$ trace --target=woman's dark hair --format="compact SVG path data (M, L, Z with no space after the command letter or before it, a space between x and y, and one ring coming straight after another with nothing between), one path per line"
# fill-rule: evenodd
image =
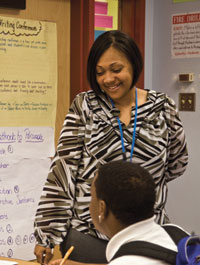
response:
M118 30L110 30L112 31L107 31L99 36L95 41L92 46L88 57L87 68L87 78L89 82L90 86L95 92L97 94L101 93L101 91L98 84L96 80L96 66L99 60L102 55L108 48L112 46L113 47L124 54L132 66L133 70L133 79L132 83L131 88L135 85L139 77L143 67L143 59L140 51L137 45L133 39L130 36L123 32Z
M107 163L99 168L97 177L95 182L96 194L98 199L104 200L107 206L108 211L110 210L114 215L122 224L126 225L130 225L140 221L144 220L153 216L154 214L154 207L156 195L155 190L155 184L153 179L149 172L138 164L129 162L119 161L115 161Z

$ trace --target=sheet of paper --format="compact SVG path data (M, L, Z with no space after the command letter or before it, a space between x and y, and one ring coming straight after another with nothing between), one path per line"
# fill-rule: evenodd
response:
M108 11L108 3L104 2L95 1L95 14L102 14L107 15Z
M101 27L108 28L112 28L113 24L113 17L111 16L99 15L95 15L95 27Z
M34 218L38 203L42 190L50 165L50 159L19 159L10 159L8 167L0 167L0 256L28 260L35 259L34 250L35 238L33 232L33 228ZM2 158L1 160L2 164L6 163Z
M56 27L56 23L31 20L0 16L0 70L1 74L0 79L0 104L1 126L44 126L55 127L56 108L57 98L57 50Z
M0 260L0 265L15 265L19 263L12 261Z

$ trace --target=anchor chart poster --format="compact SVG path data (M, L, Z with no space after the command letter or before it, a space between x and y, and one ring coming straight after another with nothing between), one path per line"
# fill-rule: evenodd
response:
M28 260L35 259L34 253L35 239L33 232L33 225L35 213L43 186L49 170L51 158L54 154L54 138L57 96L57 47L56 24L52 22L47 22L6 17L0 17L0 115L1 119L0 124L0 256Z

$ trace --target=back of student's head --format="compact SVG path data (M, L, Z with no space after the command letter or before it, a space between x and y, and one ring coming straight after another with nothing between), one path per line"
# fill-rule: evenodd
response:
M154 215L155 193L155 184L153 179L146 169L142 168L139 164L129 162L119 161L114 161L106 164L100 167L98 172L98 176L95 182L96 194L98 199L104 200L108 208L121 223L125 225L129 225L146 219L151 217Z

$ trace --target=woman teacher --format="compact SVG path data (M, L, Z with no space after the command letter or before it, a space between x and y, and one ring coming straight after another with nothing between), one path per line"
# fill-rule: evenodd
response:
M51 259L50 248L60 244L63 256L69 244L76 246L70 258L81 262L102 263L107 262L102 253L105 253L106 237L98 232L92 223L89 208L91 197L91 184L99 164L104 164L110 161L123 159L127 161L133 161L146 168L153 177L156 184L156 196L155 213L157 223L162 224L169 221L165 208L167 197L167 183L183 174L188 162L188 155L183 127L174 100L164 93L153 90L144 90L135 86L143 67L143 61L140 51L133 39L126 34L118 30L114 30L103 33L96 39L90 51L87 67L87 75L91 90L78 94L69 109L64 122L56 152L39 203L35 219L35 229L36 243L35 252L38 262L41 262L43 254L46 254L45 264ZM83 242L90 242L83 239L79 240L82 236L92 238L99 242L98 251L95 252L94 242L89 246ZM70 231L74 231L71 236ZM77 248L76 244L81 244Z

